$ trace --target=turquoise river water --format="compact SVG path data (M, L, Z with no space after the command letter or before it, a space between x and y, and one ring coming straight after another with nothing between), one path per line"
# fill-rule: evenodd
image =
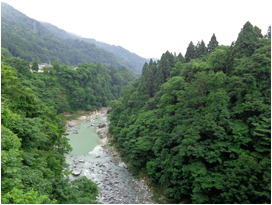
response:
M80 176L69 175L70 181L72 181L80 177L85 176L98 184L99 190L99 202L109 204L131 204L148 203L145 199L145 187L141 183L141 181L137 181L126 168L120 166L120 162L116 161L116 159L105 152L104 148L98 143L99 137L95 132L95 127L90 125L106 122L106 117L103 117L92 122L88 121L74 127L78 130L78 134L73 134L71 133L67 136L70 140L70 144L74 150L68 155L66 155L66 161L70 166L69 170L76 170L81 172Z

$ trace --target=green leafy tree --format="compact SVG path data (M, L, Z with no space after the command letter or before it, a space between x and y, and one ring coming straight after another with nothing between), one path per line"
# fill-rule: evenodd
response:
M35 61L32 63L32 70L36 71L36 73L39 69L38 63Z

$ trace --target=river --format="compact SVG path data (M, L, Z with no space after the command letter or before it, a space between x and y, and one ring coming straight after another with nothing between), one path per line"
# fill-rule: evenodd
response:
M149 188L144 185L144 181L135 178L122 163L114 157L108 154L105 149L98 143L99 137L95 132L95 127L91 125L106 122L106 117L105 116L91 122L87 121L73 127L78 131L78 134L73 134L71 133L67 136L70 140L70 144L74 150L70 154L66 156L66 161L70 166L70 170L81 172L80 176L69 175L70 181L72 181L82 176L85 176L98 184L99 190L99 195L98 202L109 204L134 204L153 203L150 199L149 192L145 191Z

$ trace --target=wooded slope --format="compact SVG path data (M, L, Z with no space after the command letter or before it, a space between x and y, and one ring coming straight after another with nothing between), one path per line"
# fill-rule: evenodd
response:
M141 77L122 89L120 99L111 104L113 111L110 115L110 130L118 147L122 154L132 165L131 170L136 173L143 172L149 175L150 180L160 185L164 189L164 193L172 203L229 203L271 203L271 41L271 26L266 35L262 35L260 29L247 22L239 34L237 40L229 46L219 45L214 34L206 48L204 41L195 45L191 42L184 57L180 54L176 57L167 51L158 62L151 61L144 65Z

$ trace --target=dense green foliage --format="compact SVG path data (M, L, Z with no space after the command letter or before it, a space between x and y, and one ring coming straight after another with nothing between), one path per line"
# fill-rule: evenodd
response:
M71 183L64 176L67 172L62 172L67 168L64 155L72 151L66 137L61 137L64 131L59 114L67 111L84 110L91 110L103 106L107 106L109 101L116 99L120 96L121 88L136 78L124 66L116 70L112 65L107 69L104 65L93 63L80 63L76 70L65 65L61 65L56 61L52 62L53 66L43 68L44 73L31 72L28 61L22 59L14 58L6 49L2 48L1 65L1 143L1 189L2 203L42 203L87 204L96 203L96 197L98 193L97 185L86 178L83 177ZM37 62L33 62L31 67L35 70L33 66L37 66Z
M48 106L50 106L52 111L57 114L70 111L83 110L92 110L99 107L107 106L109 101L117 99L120 95L121 88L136 78L124 66L116 70L112 65L107 69L104 65L93 63L80 63L76 70L73 69L65 65L61 65L55 60L52 67L43 67L44 73L32 73L30 70L28 61L22 59L12 58L6 58L2 61L14 68L17 72L18 77L20 78L23 85L30 87L41 100ZM32 66L33 67L35 62L34 62Z
M195 47L191 41L184 59L182 55L175 57L169 52L164 53L158 62L146 63L143 68L141 77L122 89L120 99L111 103L113 111L110 115L110 130L119 149L123 156L127 157L135 170L146 172L152 181L158 183L165 188L165 195L176 203L188 198L193 203L271 203L271 81L271 29L264 38L261 34L260 29L247 22L240 33L236 42L229 46L218 45L214 34L206 49L204 42L200 43Z
M97 203L96 198L98 191L97 185L93 182L84 178L76 180L71 184L66 176L68 171L62 171L67 168L64 155L70 152L71 148L66 137L62 137L63 129L64 124L60 123L60 117L55 114L53 110L42 101L31 88L32 87L23 84L27 84L17 71L2 60L1 65L1 203L21 203L25 204L32 203L36 204L39 203L88 203ZM24 60L17 60L17 64L23 70ZM5 60L4 55L1 59Z
M140 76L142 66L147 59L142 58L119 46L113 46L103 43L97 42L93 39L83 39L77 36L68 33L48 23L41 23L26 16L9 5L5 3L1 2L1 46L9 50L9 51L13 56L22 58L31 62L35 60L39 63L49 63L57 60L59 63L71 66L75 66L79 63L97 62L107 66L121 67L125 66L133 73Z

